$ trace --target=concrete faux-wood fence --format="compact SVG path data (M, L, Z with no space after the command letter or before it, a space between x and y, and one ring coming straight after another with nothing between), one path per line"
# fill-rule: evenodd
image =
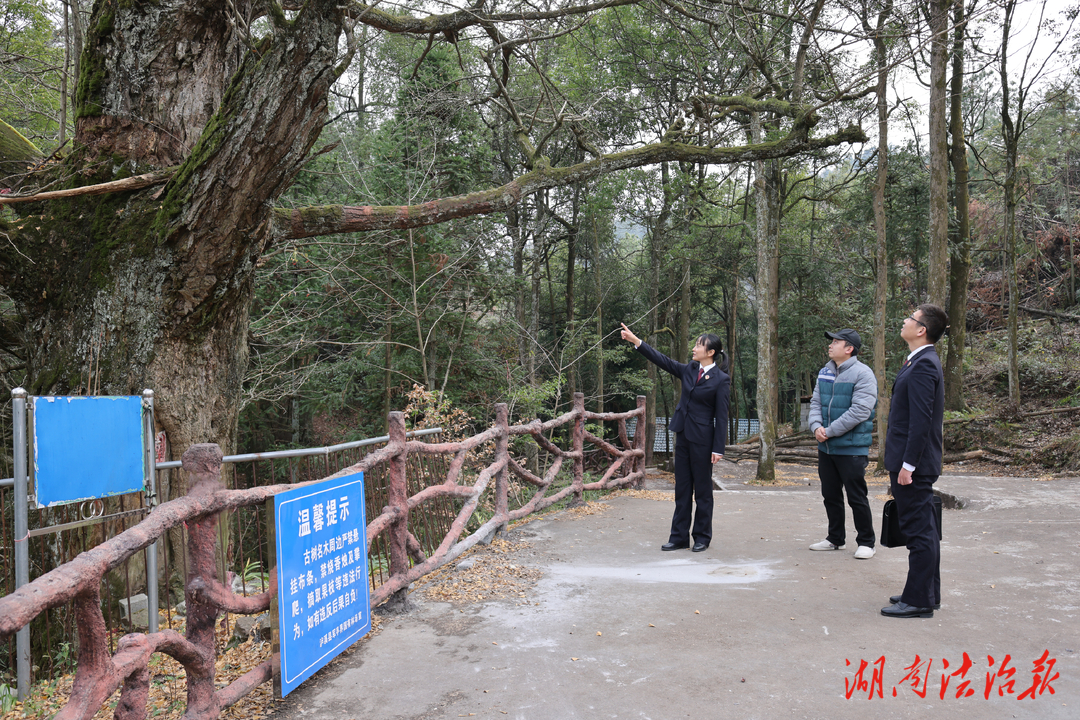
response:
M89 720L118 688L123 688L115 713L117 720L145 719L150 680L149 661L154 652L166 653L182 664L186 672L187 707L185 718L209 720L272 677L272 659L222 688L215 688L215 621L223 611L250 615L268 610L275 580L267 592L249 597L237 595L218 579L214 550L220 512L265 503L267 499L297 485L276 485L243 490L225 490L220 483L222 454L217 445L189 447L181 459L189 480L189 495L158 505L144 521L0 599L0 637L10 636L47 609L72 600L79 630L78 662L71 697L55 720ZM489 429L457 443L428 443L407 440L403 413L390 413L390 443L337 475L360 472L385 464L389 475L389 504L367 525L367 544L386 532L390 546L390 578L371 593L372 608L387 602L404 604L409 583L447 563L509 523L570 496L580 503L583 492L643 483L644 433L637 433L632 444L626 434L626 419L646 417L644 397L638 397L636 409L625 413L592 413L585 410L583 395L577 393L572 411L548 421L509 426L507 405L496 405L496 423ZM100 597L101 577L169 531L186 522L188 529L187 618L186 637L172 630L125 635L110 655ZM408 530L409 512L437 497L459 497L464 503L438 548L425 558L417 539ZM407 496L406 463L410 453L453 456L444 481ZM511 437L529 436L553 458L542 478L521 466L508 452ZM614 459L598 482L584 483L585 442ZM469 453L491 442L494 446L493 460L480 470L471 485L459 484ZM458 540L493 480L494 515L465 539ZM508 510L509 474L534 487L533 497L515 511ZM617 422L620 447L585 430L587 420ZM563 450L544 435L565 425L570 427L571 448ZM572 467L572 483L548 496L548 492L568 460Z

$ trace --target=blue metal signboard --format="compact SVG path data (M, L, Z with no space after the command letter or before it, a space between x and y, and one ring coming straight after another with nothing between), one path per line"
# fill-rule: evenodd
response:
M145 490L143 412L141 397L136 396L114 397L59 397L42 396L30 398L33 419L31 469L35 498L39 508Z
M278 662L275 668L275 684L282 698L371 629L363 474L359 473L280 493L274 497L272 527L276 557L277 595L275 605Z

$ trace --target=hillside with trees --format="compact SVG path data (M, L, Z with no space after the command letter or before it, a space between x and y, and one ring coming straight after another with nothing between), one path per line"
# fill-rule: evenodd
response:
M155 388L159 423L176 455L193 442L218 442L230 452L325 444L384 433L386 418L418 385L487 426L494 402L509 402L513 418L551 417L565 411L578 391L592 410L626 409L647 393L650 418L670 414L677 389L618 341L620 320L669 355L682 356L699 332L717 331L732 359L732 416L762 421L759 479L770 480L777 435L792 431L824 357L824 329L855 327L885 395L905 351L898 325L917 303L930 299L951 309L947 347L950 450L996 448L1005 461L1064 470L1080 468L1080 388L1078 371L1080 199L1080 50L1073 12L1035 1L896 3L888 0L704 3L645 1L368 5L358 2L22 1L7 3L0 40L0 377L35 394L128 394Z

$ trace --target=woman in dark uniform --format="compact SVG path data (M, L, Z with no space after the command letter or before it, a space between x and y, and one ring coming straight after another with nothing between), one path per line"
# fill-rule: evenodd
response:
M676 434L675 459L675 507L669 539L660 549L667 551L689 548L692 535L694 552L705 551L711 543L713 500L712 466L722 458L725 448L730 380L720 338L712 333L699 336L692 352L692 361L686 364L673 360L642 341L625 324L621 324L621 337L635 345L636 349L650 361L683 382L679 403L667 427ZM692 502L697 504L691 529Z

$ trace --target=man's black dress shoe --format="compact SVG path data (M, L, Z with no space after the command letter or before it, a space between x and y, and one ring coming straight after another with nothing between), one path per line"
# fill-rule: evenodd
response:
M898 602L881 609L881 614L886 617L907 618L932 618L934 613L933 608L922 608L913 606L902 602Z
M891 604L895 605L901 601L901 595L894 595L896 596L891 596L889 600ZM940 610L940 603L938 603L933 606L933 610Z
M685 543L677 543L669 542L661 546L661 551L670 551L689 548L689 544Z
M701 552L708 549L709 545L704 543L699 542L695 542L692 548L692 552Z

